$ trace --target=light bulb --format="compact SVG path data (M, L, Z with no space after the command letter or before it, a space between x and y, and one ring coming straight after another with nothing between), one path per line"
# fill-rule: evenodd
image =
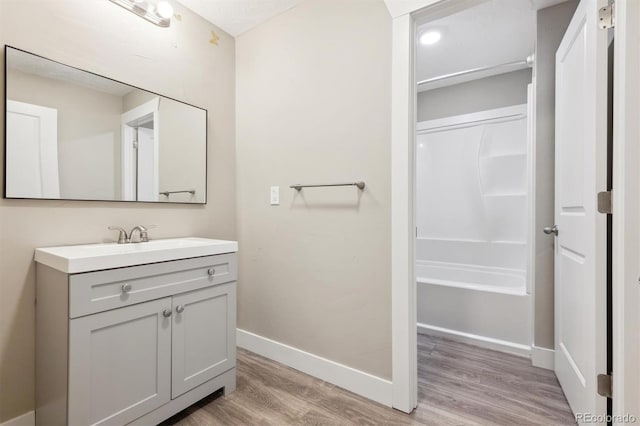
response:
M146 0L133 0L132 4L134 9L144 12L146 11L148 6Z
M157 14L161 17L165 19L169 19L173 16L174 12L174 10L171 4L167 1L161 1L157 3L156 10Z
M429 45L437 43L441 38L441 33L437 31L429 31L427 32L426 32L420 36L420 40L421 44L425 45Z

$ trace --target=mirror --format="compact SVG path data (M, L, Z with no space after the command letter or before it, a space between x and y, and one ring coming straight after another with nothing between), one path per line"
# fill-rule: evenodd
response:
M5 45L5 198L164 202L206 204L207 111L194 106L32 54Z

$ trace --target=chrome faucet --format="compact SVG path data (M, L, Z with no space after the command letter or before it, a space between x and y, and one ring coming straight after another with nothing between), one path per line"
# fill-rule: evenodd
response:
M138 231L139 233L139 240L135 242L149 242L148 229L156 227L154 225L150 225L146 226L138 225L131 230L129 234L127 234L126 230L120 227L116 226L109 226L108 229L113 230L119 231L118 244L124 244L133 242L133 237L135 232Z

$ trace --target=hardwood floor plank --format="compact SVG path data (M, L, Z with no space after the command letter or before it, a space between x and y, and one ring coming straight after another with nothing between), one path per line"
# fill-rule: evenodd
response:
M553 372L533 367L528 359L453 341L444 338L418 335L418 369L419 403L417 409L410 415L383 406L328 383L242 349L238 349L238 382L236 391L225 398L219 393L206 398L164 422L163 426L266 425L421 425L446 426L477 425L575 425L575 421Z

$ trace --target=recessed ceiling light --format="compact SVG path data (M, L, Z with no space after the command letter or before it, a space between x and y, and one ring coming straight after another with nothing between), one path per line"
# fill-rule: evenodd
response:
M441 33L437 31L427 31L420 36L420 43L424 45L429 45L437 43L441 38Z

